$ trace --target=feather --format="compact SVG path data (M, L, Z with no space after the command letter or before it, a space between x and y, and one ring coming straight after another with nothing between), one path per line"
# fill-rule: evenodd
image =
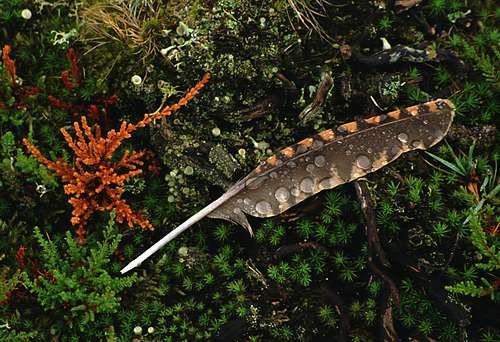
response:
M425 150L436 144L447 134L454 117L454 107L450 100L437 99L433 101L361 120L341 125L334 130L330 129L285 148L266 160L249 174L229 188L222 196L198 212L155 244L120 271L124 273L137 266L164 245L192 225L206 216L227 220L245 227L253 235L252 229L245 215L264 218L278 215L322 190L330 189L342 184L350 182L377 170L398 158L403 153L419 149Z

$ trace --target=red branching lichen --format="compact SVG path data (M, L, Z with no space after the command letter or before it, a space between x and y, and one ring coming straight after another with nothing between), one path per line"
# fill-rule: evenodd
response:
M16 261L20 269L23 270L26 266L25 257L26 247L22 245L21 245L16 253Z
M64 71L61 73L61 77L64 85L66 89L71 90L69 91L73 90L75 86L74 86L72 82L69 78L69 71Z
M112 95L108 97L98 99L93 103L89 104L83 103L67 103L52 95L48 95L48 100L55 106L66 111L74 116L75 122L82 113L87 113L88 117L94 121L99 121L108 125L112 124L109 118L109 112L110 106L117 102L119 98L117 95ZM72 94L77 95L76 90L82 83L83 79L79 69L77 55L74 49L70 48L66 54L71 66L70 70L66 70L61 73L61 79L63 84L66 89L72 92L76 91ZM102 110L99 106L105 107Z
M81 83L81 77L78 66L78 61L76 53L73 48L69 48L67 52L67 57L70 63L71 69L71 80L70 77L70 71L67 70L62 72L61 77L64 85L68 90L72 90Z
M67 54L67 56L70 62L71 68L71 75L74 81L76 81L79 85L81 82L81 77L78 65L78 59L75 51L73 48L69 48Z

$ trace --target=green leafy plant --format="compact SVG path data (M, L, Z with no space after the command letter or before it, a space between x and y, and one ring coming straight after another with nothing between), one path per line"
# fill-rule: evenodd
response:
M68 231L65 236L66 247L62 250L58 248L55 242L44 237L37 226L34 230L34 234L43 251L41 265L42 275L31 276L24 272L23 281L29 291L35 295L40 305L47 311L52 311L59 307L66 307L67 309L60 318L59 327L63 332L65 326L82 331L101 314L117 312L121 299L118 295L137 281L137 276L117 277L112 276L108 270L110 259L117 248L122 236L115 228L113 214L111 214L110 219L103 232L104 236L102 242L97 242L94 248L85 247L81 248Z
M469 228L470 240L478 252L481 256L481 260L476 262L473 269L469 269L469 275L463 274L464 280L452 285L445 287L449 292L475 297L480 297L488 295L494 301L500 301L500 292L498 286L500 282L500 277L498 273L500 269L500 241L496 234L489 235L483 228L483 221L478 213L468 217L472 218L468 222ZM477 276L477 280L472 278L476 278L474 268L483 271L482 276Z
M447 1L445 0L431 0L428 5L429 8L431 13L436 16L441 15L445 13L447 8Z
M447 223L439 222L433 226L433 234L440 239L445 237L446 236L447 236L450 231L449 227L445 224Z
M381 30L386 30L390 29L392 25L392 19L386 16L379 20L378 25Z
M230 226L224 224L220 224L215 228L214 235L218 241L223 241L227 240L231 232L231 227L228 227Z
M408 187L408 198L411 202L415 203L419 203L421 200L422 191L423 187L424 184L422 179L409 175L409 176L405 178L405 182Z
M467 154L462 153L460 157L457 155L449 145L447 145L449 153L450 153L453 159L450 161L444 159L436 155L426 151L426 154L436 160L441 164L447 168L447 172L451 172L455 174L460 177L467 178L473 177L476 171L477 162L474 157L475 141L469 148L469 150Z
M334 309L329 305L323 305L319 308L318 315L320 319L326 326L331 327L335 327L337 324L337 318Z

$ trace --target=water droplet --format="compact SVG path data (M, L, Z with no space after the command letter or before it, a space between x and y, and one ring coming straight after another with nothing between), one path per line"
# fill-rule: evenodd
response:
M314 171L315 167L313 164L308 164L306 167L306 171L310 173L312 173Z
M258 177L249 179L246 184L246 186L250 189L256 189L260 187L267 179L269 177L263 176L262 177Z
M439 101L436 103L436 107L441 110L442 109L446 108L444 107L446 106L444 101Z
M390 153L392 157L393 155L393 157L398 154L401 150L399 146L395 144L391 146Z
M373 151L373 149L372 148L368 148L367 151L367 153L371 154Z
M275 198L280 202L285 202L289 199L290 195L290 194L287 188L283 187L279 187L275 192Z
M323 178L319 183L319 188L322 190L331 188L335 184L336 178L334 177Z
M352 150L354 146L353 144L349 144L348 147L351 151Z
M314 183L313 179L307 177L303 179L302 180L300 183L300 190L305 193L312 193L314 189Z
M249 198L244 198L243 202L244 202L245 205L250 205L252 202L253 201Z
M435 129L432 133L434 137L439 138L441 138L443 135L443 131L439 129Z
M399 140L403 143L407 143L408 141L408 135L405 133L401 133L397 136L398 140Z
M293 161L289 161L287 164L287 166L291 168L294 168L298 165Z
M325 165L326 161L325 157L323 155L319 155L314 158L314 164L318 167L323 167Z
M348 130L344 127L342 126L338 126L340 127L337 127L337 131L343 133L344 133Z
M372 163L370 159L365 155L361 154L357 156L356 161L358 167L362 169L368 169L371 167Z
M274 179L276 179L278 177L278 173L273 171L273 172L270 173L269 176Z
M298 197L300 195L300 191L299 189L294 187L295 188L292 188L290 192L291 192L291 193L294 197Z
M386 120L387 119L387 115L383 114L379 116L380 120L380 122L382 122Z
M413 142L411 143L414 148L417 148L422 145L422 142L419 140L413 140L415 141L411 141Z
M307 149L304 145L300 144L299 144L296 150L296 153L299 154L303 153L307 151Z
M423 124L426 125L429 123L428 120L423 120Z
M345 154L348 156L352 154L352 151L348 150L346 150Z
M281 166L283 163L283 161L279 159L277 159L276 164L277 166Z
M255 209L259 214L263 215L267 215L271 213L272 212L272 208L269 202L263 200L263 201L258 202L255 207Z
M320 140L315 140L313 144L313 149L317 149L322 147L324 144L324 142Z

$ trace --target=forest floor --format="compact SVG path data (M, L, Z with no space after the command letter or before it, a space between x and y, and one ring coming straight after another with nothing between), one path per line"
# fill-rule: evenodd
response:
M5 341L412 341L500 341L500 231L498 165L498 121L500 109L500 8L496 0L345 0L70 0L13 0L0 2L0 244L0 340ZM346 178L334 188L316 193L291 177L283 182L306 193L302 203L279 210L267 202L255 205L254 215L273 213L270 218L248 217L254 236L237 224L210 218L203 219L124 276L119 271L159 239L214 200L257 167L270 167L279 151L317 133L349 122L350 150L387 149L382 138L390 126L377 126L368 140L363 123L369 117L387 118L386 114L438 99L449 99L456 113L446 137L433 147L411 138L412 149L395 160L355 160L365 170L379 162L384 165ZM314 164L334 163L356 169L345 155L330 155ZM398 135L404 145L417 130ZM264 188L277 187L270 172ZM434 129L439 141L445 132ZM393 127L404 127L395 118Z

